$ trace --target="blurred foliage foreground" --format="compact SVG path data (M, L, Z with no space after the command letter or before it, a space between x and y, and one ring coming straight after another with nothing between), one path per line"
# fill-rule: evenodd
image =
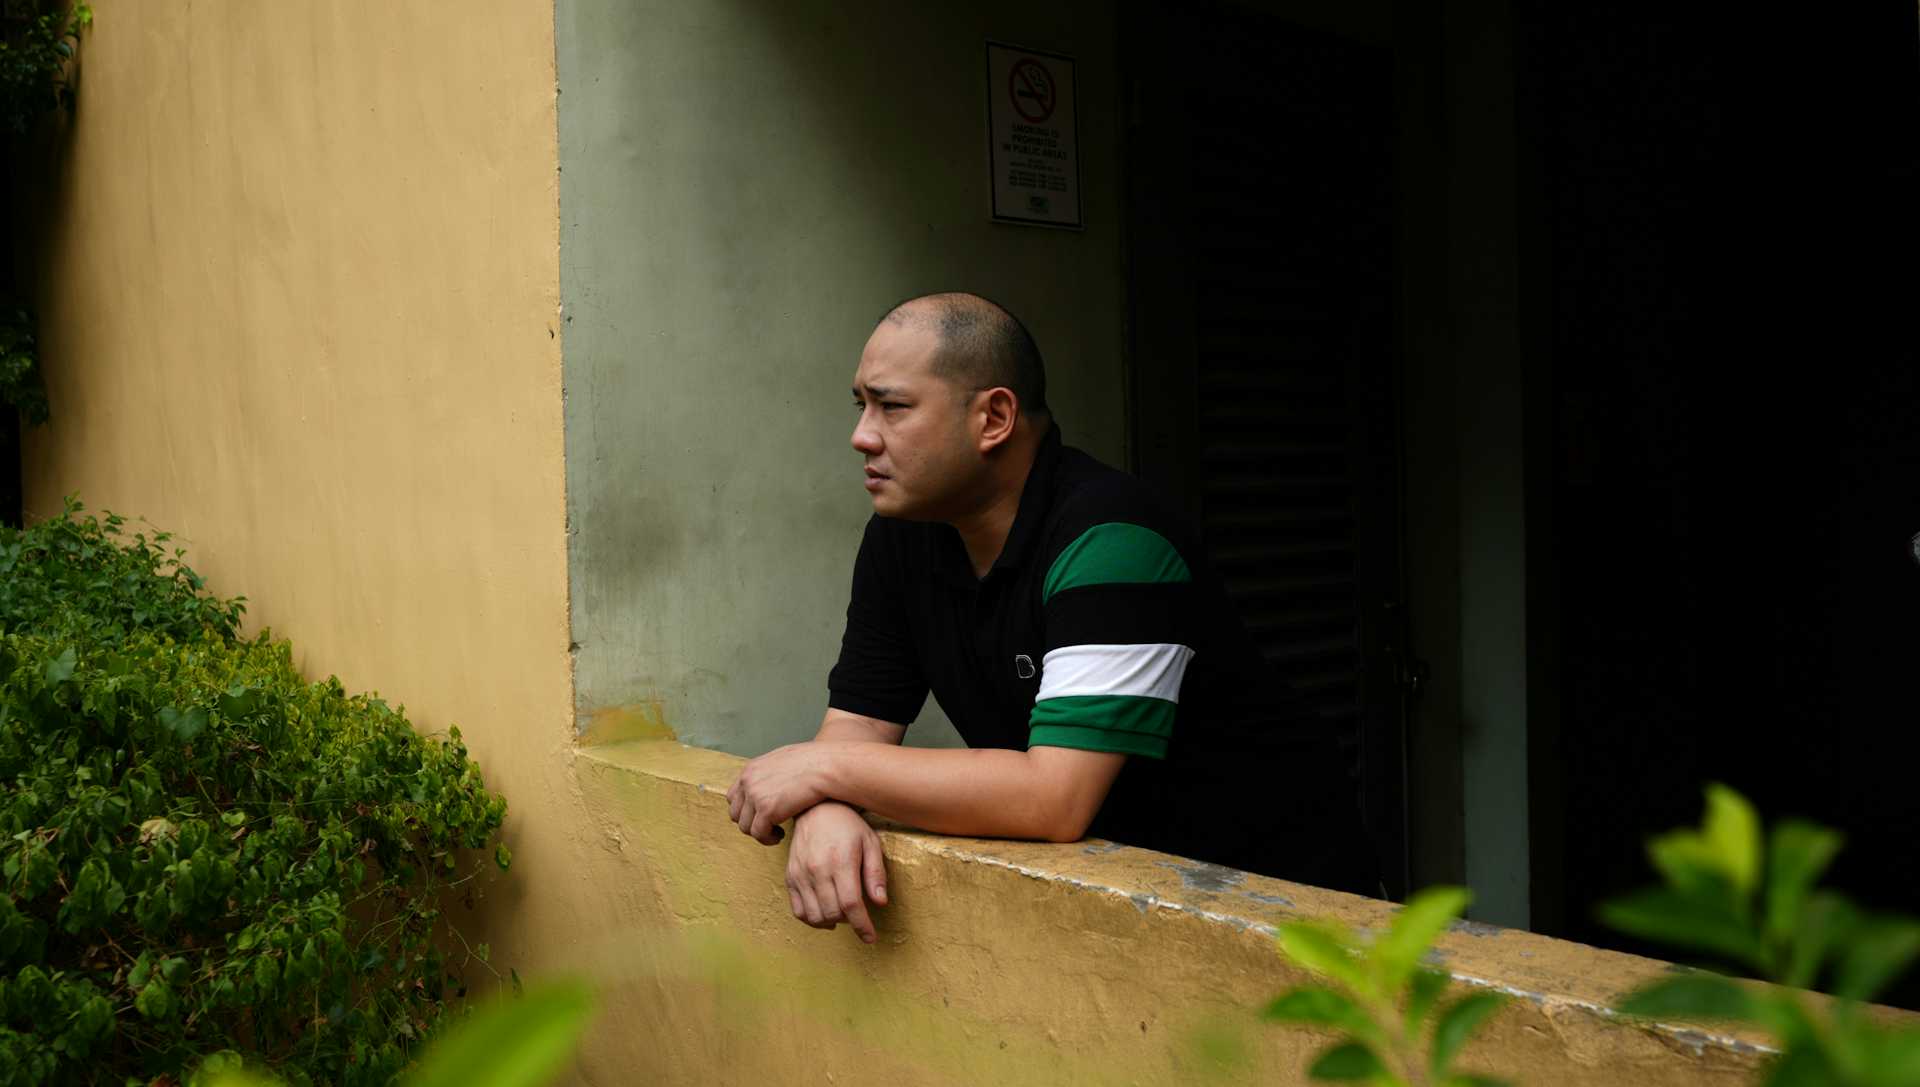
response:
M1920 1030L1878 1024L1863 1007L1909 968L1920 951L1920 924L1909 918L1868 913L1839 893L1816 886L1843 843L1838 832L1803 821L1782 821L1767 834L1750 803L1728 787L1709 786L1703 824L1655 837L1647 852L1663 883L1602 906L1602 920L1625 933L1666 944L1704 964L1622 996L1615 1006L1628 1019L1738 1023L1761 1028L1779 1051L1761 1073L1766 1087L1920 1087ZM1338 1037L1308 1069L1313 1079L1401 1087L1490 1087L1502 1081L1454 1069L1455 1057L1507 998L1481 987L1451 1002L1442 999L1452 979L1430 965L1433 944L1465 908L1469 894L1460 888L1438 887L1413 896L1384 934L1370 941L1343 927L1311 923L1286 924L1278 936L1281 954L1327 981L1286 991L1265 1010L1268 1020L1330 1030ZM1810 997L1812 987L1823 987L1834 999Z

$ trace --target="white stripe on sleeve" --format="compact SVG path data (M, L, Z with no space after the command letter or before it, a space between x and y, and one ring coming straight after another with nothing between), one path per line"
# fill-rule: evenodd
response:
M1195 651L1183 645L1167 643L1144 643L1140 644L1066 646L1047 653L1044 658L1041 685L1035 701L1060 697L1090 695L1125 695L1150 697L1177 703L1184 672Z

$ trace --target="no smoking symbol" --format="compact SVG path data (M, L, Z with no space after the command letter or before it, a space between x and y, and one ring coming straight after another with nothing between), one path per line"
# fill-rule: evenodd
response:
M1056 103L1054 80L1046 68L1033 58L1023 58L1014 64L1009 74L1009 92L1014 109L1025 120L1032 123L1044 122L1053 114Z

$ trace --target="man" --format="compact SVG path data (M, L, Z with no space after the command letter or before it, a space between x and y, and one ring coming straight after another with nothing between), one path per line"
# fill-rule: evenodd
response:
M876 939L866 903L887 903L881 843L859 808L937 833L1070 842L1089 834L1363 894L1377 888L1351 785L1328 731L1287 710L1188 530L1136 480L1064 445L1047 409L1041 356L1024 327L1003 309L973 294L937 294L902 303L881 320L862 352L852 391L860 417L852 435L874 509L857 558L840 657L829 678L830 704L816 738L751 759L728 793L732 820L762 844L781 840L780 822L795 818L787 881L792 913L818 928L847 920L867 943ZM914 749L900 743L930 688L969 745L965 750Z

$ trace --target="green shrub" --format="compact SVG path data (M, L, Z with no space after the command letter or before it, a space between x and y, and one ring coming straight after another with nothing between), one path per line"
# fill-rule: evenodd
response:
M165 548L173 538L166 532L126 534L124 518L110 513L99 519L89 515L70 497L62 513L22 531L0 531L0 630L22 630L57 638L68 638L99 648L112 648L135 634L160 634L181 642L204 638L230 642L237 634L245 597L221 600L206 593L203 579L178 561L185 551Z
M487 792L455 729L446 742L423 737L379 698L348 694L336 679L307 684L295 671L287 643L234 635L240 603L207 597L197 576L158 550L166 537L124 539L119 519L95 520L71 504L63 515L19 533L0 532L0 862L0 1085L176 1079L207 1055L230 1052L297 1082L386 1083L406 1062L456 988L442 949L457 936L440 913L447 892L475 879L487 862L462 854L493 843L505 802Z

